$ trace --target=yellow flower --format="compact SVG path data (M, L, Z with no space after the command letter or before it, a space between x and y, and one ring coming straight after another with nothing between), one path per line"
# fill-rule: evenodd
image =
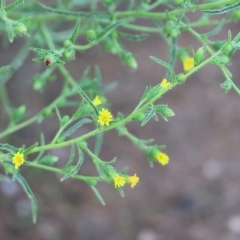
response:
M99 122L101 126L105 126L103 125L109 126L109 124L112 119L112 115L108 110L103 108L99 113L98 122Z
M128 182L131 186L132 189L134 186L137 186L135 185L139 182L139 178L138 175L137 177L135 173L133 176L129 176L128 178Z
M115 188L119 187L123 187L125 185L126 181L124 177L117 175L113 177L114 183Z
M166 88L170 86L171 82L170 82L166 79L164 78L160 84L160 85L162 88Z
M96 95L95 99L92 101L95 106L101 105L102 103L102 102L98 95Z
M169 163L169 156L167 154L160 152L158 152L155 156L155 157L159 163L163 165L163 166Z
M187 72L193 69L194 67L195 61L194 63L194 58L190 57L188 57L184 59L183 62L183 68L185 72Z
M17 153L16 152L12 158L13 161L12 162L15 166L14 165L15 169L17 169L25 162L24 157L24 155L22 153L18 152Z

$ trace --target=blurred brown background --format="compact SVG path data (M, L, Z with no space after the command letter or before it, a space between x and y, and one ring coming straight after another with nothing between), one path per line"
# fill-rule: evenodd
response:
M39 207L37 224L32 225L29 200L17 182L8 183L0 182L0 240L25 240L29 239L40 240L126 240L130 239L143 240L236 240L240 238L240 163L239 159L240 147L240 117L239 96L232 90L226 95L219 85L226 80L216 66L207 66L189 78L185 84L177 86L162 98L159 103L168 104L177 115L166 122L162 119L158 122L151 121L143 128L136 122L128 124L129 131L142 139L154 138L157 144L167 144L166 151L171 159L170 164L164 167L156 164L154 168L150 167L144 154L124 137L119 137L115 130L106 133L101 158L108 161L117 156L116 166L120 169L128 165L130 174L138 173L140 180L139 184L133 189L124 187L125 197L121 197L114 187L104 183L97 186L108 205L102 206L90 188L81 181L70 179L60 183L60 175L25 167L20 170L26 178L37 198ZM135 54L138 62L138 69L134 71L122 65L118 57L102 52L98 47L76 54L76 61L65 64L74 78L79 79L87 65L99 64L102 71L104 85L117 80L119 85L105 96L111 102L114 115L119 111L127 115L137 104L146 86L158 84L165 75L165 70L148 57L152 55L167 61L168 54L166 45L159 35L154 35L145 41L138 43L124 42L127 49ZM46 92L42 94L35 92L29 83L36 73L45 71L43 64L31 62L32 54L21 69L11 78L7 85L12 106L26 105L29 117L35 114L57 97L60 91L63 80L59 72L57 80L48 84ZM29 145L39 140L39 132L44 132L49 142L59 127L55 116L45 120L41 125L34 124L2 140L20 146L24 144ZM0 62L2 66L8 64L23 44L25 38L16 38L11 46L1 49ZM191 46L196 50L200 45L190 34L183 32L179 41L180 46ZM239 74L239 52L233 56L233 63L229 68L232 72L235 83L240 87ZM228 29L232 29L233 37L239 30L239 23L226 26L215 39L221 40L226 39ZM64 166L68 156L68 149L51 150L50 153L59 157L59 166ZM95 174L95 168L87 157L79 174ZM0 131L7 125L7 118L1 104L0 109ZM85 132L92 129L92 125L86 125L81 131ZM176 72L181 72L181 63L177 61ZM204 32L213 28L209 27L198 31ZM65 109L64 113L71 113L70 109Z

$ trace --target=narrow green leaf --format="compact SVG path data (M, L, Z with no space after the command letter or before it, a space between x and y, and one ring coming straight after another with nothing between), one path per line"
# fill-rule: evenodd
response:
M13 42L14 36L15 36L13 27L11 22L9 20L6 24L6 26L9 42L12 43Z
M79 157L78 162L74 168L68 173L63 177L62 177L60 181L63 181L74 175L76 175L80 168L83 162L84 158L84 156L82 150L81 151L80 147L78 147L78 151Z
M59 110L57 106L55 106L56 115L57 115L59 122L60 127L62 124L62 122L61 124L62 120Z
M96 107L88 97L83 91L80 87L81 86L77 86L78 90L82 96L89 104L93 109L96 115L98 116L98 111Z
M71 145L69 158L64 168L65 169L66 169L70 166L71 166L74 160L75 154L75 144L74 144L72 145Z
M47 6L43 4L38 2L37 4L48 11L53 12L57 14L60 14L73 16L77 16L81 18L98 19L105 19L110 20L111 18L111 14L107 12L87 12L73 11L61 10L50 7Z
M149 34L145 34L137 35L129 34L121 32L118 32L118 35L121 37L130 41L142 41L146 39L150 36Z
M211 36L218 34L222 29L225 23L225 19L223 18L215 28L211 31L204 34L204 35L208 37Z
M100 193L96 187L92 185L89 185L97 197L101 203L102 205L106 205L103 198L102 197Z
M150 57L150 58L166 68L167 68L167 69L170 73L173 81L174 77L175 79L175 74L173 69L172 69L170 65L169 65L165 62L155 57L151 56Z
M7 151L8 152L13 154L16 153L18 149L8 144L1 144L0 142L0 149L3 150Z
M24 156L27 156L34 148L38 146L38 142L35 143L25 150L23 152Z
M238 2L231 5L229 5L220 9L210 10L202 10L202 12L209 14L221 14L234 10L238 7L240 6L240 1L238 1Z
M35 197L31 189L25 179L21 176L19 172L17 172L15 176L16 179L20 184L27 195L30 201L31 205L32 217L33 223L36 223L37 217L37 211L38 207L37 206L37 202Z
M88 123L92 122L92 120L88 118L83 118L67 130L60 135L60 139L61 137L65 138L68 137L72 134L79 128L86 123Z
M0 74L1 74L6 71L8 70L9 66L4 66L0 68Z
M104 178L106 175L103 170L101 165L99 163L95 162L94 163L95 165L99 175L101 178Z
M117 158L116 155L112 160L108 162L108 164L112 164L116 162Z
M155 113L155 108L153 104L151 108L151 109L146 117L141 124L141 126L143 126L147 123L148 123L149 120L153 117Z
M22 5L23 3L24 5L24 1L22 0L18 0L13 3L4 8L5 11L8 12Z
M147 86L146 87L143 94L141 98L141 101L143 101L147 94L150 88L151 87Z
M124 197L124 193L122 188L120 187L117 188L117 189L121 196Z
M73 44L74 43L77 37L79 31L81 19L80 18L78 19L73 31L72 36L71 34L70 40Z
M119 20L103 29L103 31L98 34L96 38L97 41L100 41L108 35L114 30L118 27L124 22L123 20Z

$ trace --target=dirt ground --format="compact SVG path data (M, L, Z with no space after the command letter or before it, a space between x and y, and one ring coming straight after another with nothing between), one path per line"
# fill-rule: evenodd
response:
M37 225L32 224L28 198L16 182L0 182L0 240L7 240L113 240L235 240L240 239L240 193L239 189L240 177L240 116L239 97L233 90L226 94L219 86L225 80L218 68L214 66L207 66L188 79L186 84L177 86L162 98L158 103L167 104L174 110L176 115L167 122L162 119L158 122L152 121L142 128L136 121L127 125L130 132L142 139L155 138L156 144L166 144L166 151L171 158L170 164L164 167L156 164L154 168L150 167L144 154L124 137L120 137L114 129L105 135L101 158L107 161L115 156L119 157L116 164L119 169L129 165L129 174L137 173L140 178L139 184L134 188L125 187L125 198L121 197L114 187L104 183L97 185L106 202L106 206L102 206L88 186L83 182L71 179L61 183L59 175L25 167L21 170L37 197L39 208ZM103 77L103 83L118 82L118 86L106 95L115 116L119 111L128 114L137 104L146 86L158 84L164 76L165 70L148 57L152 55L167 61L167 48L161 37L154 35L145 41L136 44L124 42L126 48L135 54L139 65L136 71L122 65L118 57L103 52L97 47L76 55L77 60L66 65L76 80L82 74L87 65L99 64ZM31 62L31 55L26 63L10 80L7 85L13 106L27 105L28 116L32 116L53 100L59 93L62 82L60 73L55 81L49 84L46 93L42 94L34 92L29 82L35 73L45 71L41 64ZM18 146L24 143L28 145L38 141L39 132L45 132L48 140L53 137L58 125L55 117L51 117L41 124L34 124L17 132L5 140ZM1 49L0 64L4 65L10 62L17 50L21 48L23 41L18 38L9 49ZM229 67L232 72L235 83L240 86L239 75L240 55L238 52L233 59L233 64ZM193 37L184 32L179 40L180 46L192 45L195 49L200 46ZM63 166L68 157L68 149L51 150L50 153L59 157L59 166ZM231 29L234 36L239 30L239 25L227 25L217 39L226 39L227 30ZM87 174L95 174L95 168L87 158L80 173ZM1 105L0 130L3 130L8 122ZM176 72L181 72L181 63L177 62ZM83 131L91 130L90 124Z

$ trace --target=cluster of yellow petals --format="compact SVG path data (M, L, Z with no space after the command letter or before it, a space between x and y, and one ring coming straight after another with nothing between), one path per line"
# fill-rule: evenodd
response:
M92 101L95 106L101 105L102 103L102 102L99 96L97 95L93 101Z
M166 154L162 152L158 152L155 156L155 157L160 164L163 165L163 166L168 164L169 162L169 156Z
M184 59L183 62L183 68L185 72L188 72L193 69L195 64L194 59L195 58L189 57L188 57Z
M139 177L135 174L132 176L125 176L115 175L113 178L115 188L122 187L127 183L130 184L131 188L135 187L139 181Z
M164 78L160 84L161 87L164 88L168 88L171 84L172 83L168 81L168 80Z
M125 177L117 175L113 177L114 183L115 188L119 187L123 187L126 183Z
M135 174L133 176L129 176L128 178L128 182L131 186L132 189L135 185L136 186L139 181L139 177Z
M101 126L105 126L103 125L109 126L109 124L112 119L112 114L107 109L103 108L99 113L98 122L99 122Z
M17 152L17 154L16 152L12 158L12 162L14 165L15 169L18 169L25 161L23 153Z

